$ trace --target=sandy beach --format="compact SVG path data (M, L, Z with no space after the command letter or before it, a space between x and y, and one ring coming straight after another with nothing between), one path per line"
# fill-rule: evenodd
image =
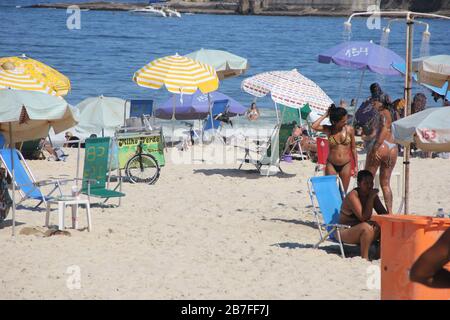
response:
M270 177L262 177L247 163L240 172L237 163L178 163L177 158L166 153L167 164L162 170L160 179L153 185L123 183L123 190L126 194L119 208L92 207L93 228L92 232L67 229L71 236L57 235L46 237L19 234L24 227L44 227L45 210L29 210L37 203L28 199L17 211L17 237L11 238L11 212L0 234L2 249L0 291L0 299L380 299L379 280L376 272L380 260L369 262L358 257L359 248L346 246L349 258L341 259L337 245L327 242L318 251L311 246L320 238L315 224L305 181L314 173L314 164L308 160L281 164L287 174ZM433 214L439 206L450 211L450 169L450 160L413 158L411 162L411 201L412 213ZM38 179L74 177L76 172L76 149L65 150L70 154L66 163L42 160L27 161ZM80 217L80 228L85 227L85 217L82 210ZM58 215L54 209L51 222L56 225ZM205 158L212 155L212 146L208 146ZM233 147L227 145L226 153L233 153ZM401 200L395 194L395 209ZM401 171L400 158L395 171ZM73 275L79 275L74 286ZM66 224L70 225L70 219L67 215Z

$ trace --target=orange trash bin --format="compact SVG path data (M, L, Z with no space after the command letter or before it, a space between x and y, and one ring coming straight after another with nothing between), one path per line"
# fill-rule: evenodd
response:
M371 218L381 226L381 299L384 300L446 300L450 299L450 289L440 289L430 288L418 283L409 281L409 272L413 264L423 252L432 246L450 225L450 218L438 218L425 216L403 215L375 215ZM450 271L450 262L444 267Z

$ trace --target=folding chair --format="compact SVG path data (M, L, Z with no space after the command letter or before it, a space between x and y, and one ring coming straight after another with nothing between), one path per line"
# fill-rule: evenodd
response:
M47 180L37 181L32 173L23 156L17 149L12 149L12 153L14 164L15 185L17 189L22 197L18 204L28 199L40 200L39 201L35 208L39 207L42 203L47 204L47 201L50 197L57 189L62 197L61 184L71 180ZM10 176L12 175L11 149L0 149L0 159ZM44 195L40 188L47 185L54 185L53 189L46 195Z
M85 144L85 157L83 175L83 180L81 193L88 195L89 202L91 196L97 197L105 199L103 204L111 198L119 198L119 207L120 205L120 198L126 195L121 192L121 184L120 169L118 183L113 189L109 189L110 171L112 165L113 155L111 144L114 143L110 137L105 137L103 138L94 138L86 139ZM120 191L115 191L118 187Z
M33 160L38 159L44 159L46 158L42 151L41 139L37 139L35 140L31 140L23 142L20 143L20 147L19 149L21 153L25 159Z
M126 108L124 108L124 131L134 131L151 130L154 124L153 109L153 100L130 100L130 107L128 120L126 117ZM151 121L148 120L150 117Z
M340 234L340 230L349 228L351 226L339 224L339 216L344 196L342 185L339 178L333 175L324 176L312 177L308 179L308 190L320 236L320 241L313 248L318 248L320 244L329 239L330 240L339 244L342 257L345 258L345 255L343 245ZM322 217L323 223L320 223L319 215Z
M263 166L268 166L266 176L269 176L271 173L271 168L276 166L276 173L280 172L284 173L280 166L280 160L278 144L279 142L279 125L276 125L273 131L271 136L265 146L260 149L257 152L261 159L253 159L250 155L250 149L246 148L244 159L242 159L240 164L239 169L240 170L244 163L249 163L255 166L257 170L260 174L263 174L262 169Z
M220 134L220 130L222 127L222 121L219 120L221 116L226 114L229 101L227 98L223 100L215 100L212 105L211 112L206 119L203 129L203 132L211 132L213 137L218 137L221 142L225 143L224 139Z

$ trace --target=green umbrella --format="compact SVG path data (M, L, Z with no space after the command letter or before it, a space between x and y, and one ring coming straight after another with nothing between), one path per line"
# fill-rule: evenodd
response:
M12 150L15 142L31 140L47 136L50 128L52 126L56 134L68 128L73 127L77 122L77 112L62 98L35 91L28 91L5 89L7 90L0 90L0 130ZM12 229L12 234L15 235L15 181L13 152L11 149L12 177L12 198L13 202L12 211L12 218L13 222Z
M220 81L221 80L237 76L238 76L244 73L249 67L247 59L241 57L226 51L205 49L200 49L200 50L187 54L186 56L194 60L210 65L215 69Z
M100 130L108 129L112 129L123 124L124 118L125 105L126 101L122 99L113 97L104 97L103 95L98 97L91 97L84 100L76 106L80 110L79 122L78 126L88 131L96 132Z

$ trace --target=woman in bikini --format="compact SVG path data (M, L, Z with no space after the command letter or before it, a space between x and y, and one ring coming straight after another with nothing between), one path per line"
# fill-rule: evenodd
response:
M386 105L378 101L374 101L373 106L380 112L373 123L372 131L374 132L372 141L369 146L365 165L365 169L370 171L374 175L374 177L379 167L380 171L379 179L386 207L389 213L392 214L393 198L390 182L391 175L396 163L398 154L398 148L391 132L392 116Z
M329 146L329 153L325 170L325 175L339 175L342 181L345 193L347 191L352 173L351 172L352 159L357 164L357 156L354 129L351 126L347 125L347 110L341 107L337 107L332 103L327 113L323 115L312 124L312 129L323 132L328 136ZM322 121L329 116L331 126L321 124Z
M360 244L361 257L368 260L369 258L369 250L372 243L380 237L380 228L377 223L371 220L374 211L378 214L386 214L387 212L380 200L378 196L378 189L374 189L373 175L367 170L361 170L357 176L357 187L348 193L343 201L339 217L339 224L347 225L351 227L347 229L341 229L339 232L342 242L350 244Z
M255 102L252 102L250 109L247 112L247 117L250 121L254 121L258 119L260 115L260 114Z

